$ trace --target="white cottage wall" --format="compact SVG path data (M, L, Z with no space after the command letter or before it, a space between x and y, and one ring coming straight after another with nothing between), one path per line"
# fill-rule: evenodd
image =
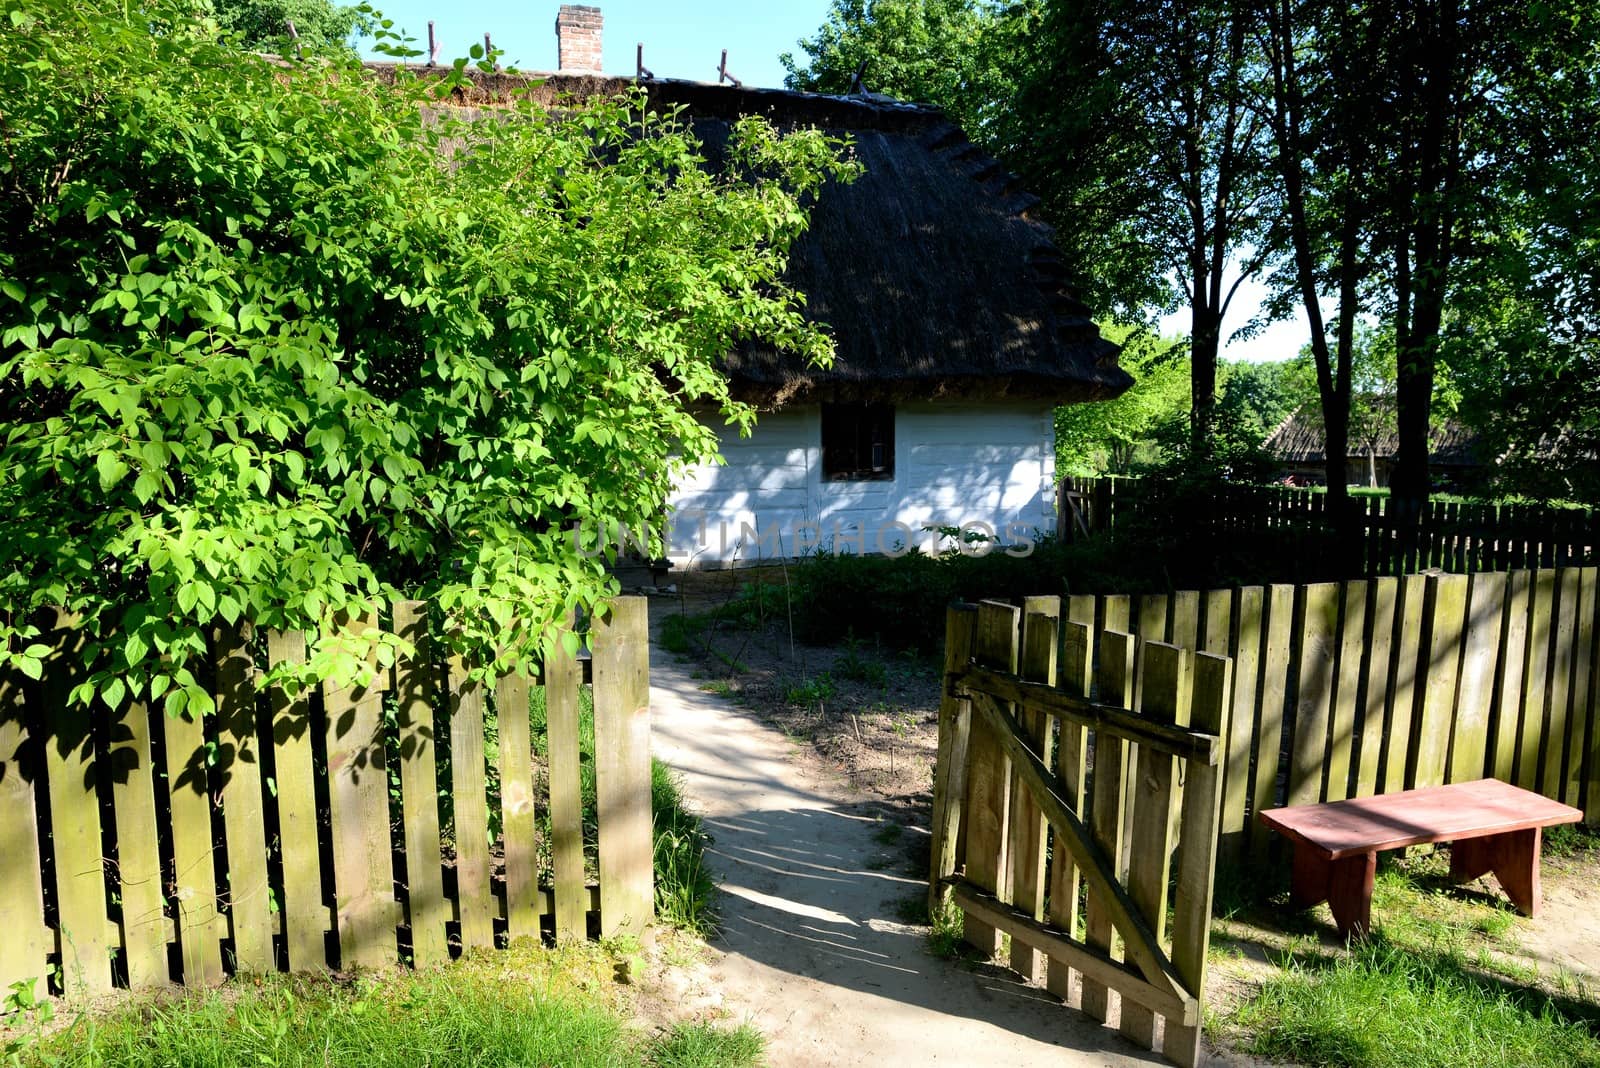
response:
M908 543L926 551L934 538L924 527L985 524L1014 543L1055 527L1052 408L1043 402L967 404L925 403L896 405L894 479L878 481L828 481L821 475L821 410L816 406L797 406L761 415L751 436L743 439L731 428L718 429L723 465L700 465L687 472L670 502L669 556L678 567L720 567L802 555L820 546L843 552L894 552Z

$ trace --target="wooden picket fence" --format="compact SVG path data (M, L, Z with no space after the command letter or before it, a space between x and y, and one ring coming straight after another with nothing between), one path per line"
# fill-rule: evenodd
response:
M1104 630L1098 634L1098 671L1091 680L1091 625L1061 620L1060 598L1030 598L1021 609L992 600L949 612L935 785L930 906L936 913L950 899L963 911L965 940L992 955L1000 950L999 933L1011 935L1011 966L1029 978L1043 976L1050 989L1102 1022L1118 1011L1122 1034L1180 1065L1198 1064L1217 840L1222 745L1231 675L1229 659ZM1171 928L1167 925L1169 884L1176 866Z
M1521 504L1499 504L1430 500L1414 540L1400 539L1388 497L1353 497L1358 519L1360 572L1367 577L1404 574L1435 568L1456 573L1563 566L1593 562L1600 547L1600 510ZM1273 577L1308 578L1333 558L1331 553L1306 553L1303 537L1328 537L1327 493L1304 488L1221 484L1201 500L1186 498L1182 519L1186 536L1201 543L1209 541L1225 547L1245 546L1254 557L1267 559ZM1060 528L1065 536L1113 531L1138 519L1148 499L1163 492L1163 483L1152 478L1100 478L1064 479L1059 491Z
M1231 658L1234 664L1227 730L1220 832L1224 860L1265 859L1273 837L1254 824L1253 813L1278 805L1341 799L1491 776L1585 809L1587 822L1600 823L1600 633L1597 623L1597 570L1575 567L1529 571L1434 574L1346 582L1240 588L1150 596L1074 596L1067 599L1067 618L1091 627L1096 636L1119 631Z
M458 659L436 662L422 602L394 603L388 625L416 648L365 690L334 687L295 696L259 685L258 653L273 664L305 659L305 635L218 625L211 645L216 715L168 717L136 702L111 715L64 699L82 675L81 636L60 620L41 681L0 676L0 993L23 980L77 994L218 982L229 972L425 965L508 938L637 932L653 918L647 629L644 601L622 597L588 635L593 660L551 648L540 678L507 675L487 694ZM592 676L597 836L586 844L581 791L580 688ZM536 768L529 705L535 687L543 687L547 729L543 759ZM501 834L489 841L491 779L497 779ZM486 727L499 744L493 776L485 761ZM381 623L375 615L350 625L359 634Z

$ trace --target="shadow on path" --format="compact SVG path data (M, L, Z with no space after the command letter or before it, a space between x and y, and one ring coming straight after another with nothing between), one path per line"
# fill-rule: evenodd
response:
M903 858L905 842L886 848L875 835L884 829L875 809L820 773L813 756L723 698L700 691L686 669L657 649L651 661L654 750L681 773L712 838L710 859L719 885L721 934L713 944L722 954L711 975L736 1018L744 1016L766 1034L772 1065L1136 1065L1165 1063L1006 971L938 960L926 949L925 929L900 922L901 902L926 895L926 884L897 861L885 868L885 853Z

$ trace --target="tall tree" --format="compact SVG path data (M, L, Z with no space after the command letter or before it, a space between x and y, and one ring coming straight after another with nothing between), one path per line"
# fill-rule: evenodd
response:
M1241 283L1258 272L1268 251L1262 166L1267 142L1265 122L1250 108L1251 86L1259 73L1248 8L1225 0L1098 0L1084 5L1051 5L1041 25L1038 62L1031 67L1015 112L1020 127L1042 133L1019 136L1019 147L1036 165L1022 169L1048 178L1059 206L1056 216L1078 215L1081 226L1119 233L1144 251L1137 259L1159 279L1170 279L1190 310L1190 392L1194 443L1202 447L1209 435L1217 393L1217 372L1224 320Z
M348 46L352 37L369 29L372 12L362 6L337 4L329 0L211 0L212 16L220 29L229 34L237 45L252 50L280 50L289 42L288 26L291 22L302 45L321 49L330 46Z

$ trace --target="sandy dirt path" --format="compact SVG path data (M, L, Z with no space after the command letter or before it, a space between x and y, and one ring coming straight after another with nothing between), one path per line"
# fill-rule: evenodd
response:
M819 768L812 754L718 696L700 691L688 668L655 648L651 668L654 750L681 773L712 838L711 859L719 885L722 933L713 943L712 959L690 970L682 996L721 1006L734 1021L748 1021L765 1034L773 1067L828 1065L1124 1066L1166 1063L998 969L977 969L933 958L925 948L924 930L896 921L896 902L926 891L924 883L885 860L905 851L903 843L887 848L875 835L884 825L862 811L862 800Z

